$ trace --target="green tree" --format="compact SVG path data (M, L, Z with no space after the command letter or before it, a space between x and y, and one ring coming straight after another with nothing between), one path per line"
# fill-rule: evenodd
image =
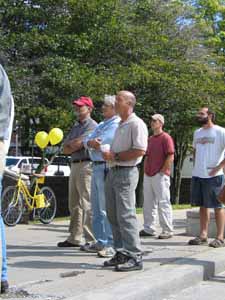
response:
M217 107L219 102L224 108L224 81L223 70L220 66L223 56L219 50L222 45L223 18L224 10L219 1L178 1L150 0L129 1L115 0L31 0L27 1L15 0L0 0L0 30L1 54L8 60L7 70L11 80L15 98L17 117L24 129L24 136L28 135L30 117L39 116L40 122L36 129L48 130L52 127L59 126L66 132L71 126L73 119L71 108L71 100L84 94L91 96L96 104L95 117L99 119L98 105L104 94L113 94L122 89L132 90L138 97L137 112L148 123L151 114L155 112L163 113L167 119L166 128L174 138L176 147L173 201L179 202L180 172L183 161L191 143L194 124L193 116L200 105L206 103ZM209 39L216 38L220 34L220 44L214 43ZM213 13L214 23L210 23L209 11ZM219 26L219 33L212 31ZM221 109L220 118L224 117Z

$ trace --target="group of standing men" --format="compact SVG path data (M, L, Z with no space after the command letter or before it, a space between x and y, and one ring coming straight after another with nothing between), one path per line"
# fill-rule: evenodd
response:
M148 139L148 131L145 123L133 113L136 102L135 96L130 91L121 91L115 96L105 96L102 108L104 121L97 125L91 117L91 113L94 106L92 100L88 97L81 97L73 102L77 119L64 144L64 153L71 155L71 173L69 183L69 209L71 217L69 229L70 234L66 240L58 243L58 247L80 247L82 251L97 253L101 257L111 258L103 263L105 267L114 266L116 271L129 271L142 269L142 253L140 245L140 236L155 236L157 211L159 211L160 223L162 231L158 238L164 239L172 237L173 233L172 216L172 210L170 200L170 171L174 155L174 145L171 137L163 131L164 117L158 113L152 116L150 124L154 135ZM135 208L136 203L135 194L139 176L138 165L146 154L145 165L144 192L144 229L139 234ZM83 237L85 242L81 243Z
M164 118L161 114L154 114L151 118L150 124L153 134L149 139L146 124L133 112L136 101L135 97L130 91L121 91L115 96L105 96L102 108L104 119L99 125L90 117L94 106L90 97L81 97L73 102L77 120L71 130L64 144L64 153L71 156L71 173L69 181L69 210L71 215L69 230L70 234L66 240L58 243L58 247L79 247L84 251L97 253L101 257L110 258L104 262L104 267L115 267L115 271L128 271L139 270L143 269L140 237L156 237L156 226L157 212L162 230L158 238L165 239L173 237L172 210L170 200L170 171L174 156L174 144L170 135L163 130ZM218 194L224 184L223 168L225 167L225 129L214 124L214 113L204 106L198 113L197 119L202 128L195 131L193 144L194 150L194 165L191 190L191 203L200 207L200 235L189 241L189 245L199 245L207 243L207 239L209 220L209 208L214 208L217 228L217 236L209 245L216 248L224 246L224 228L225 222L224 207L217 199ZM0 191L6 155L11 134L14 112L14 106L9 83L6 73L0 64ZM135 205L135 190L137 186L139 175L137 167L145 154L144 171L144 228L138 233L138 228ZM6 258L6 248L4 226L0 213L1 293L5 293L8 289L8 284Z
M135 97L131 92L121 91L115 96L106 96L102 108L104 121L97 125L91 117L93 106L92 100L87 97L82 97L74 101L73 103L78 120L74 125L64 144L64 154L71 154L71 173L69 183L69 208L71 217L69 230L70 234L66 240L58 243L58 247L80 247L82 251L97 252L99 256L111 258L103 263L105 267L114 266L116 271L142 270L142 259L135 206L135 191L138 181L138 171L137 166L146 152L148 133L145 123L133 112L136 101ZM82 245L82 235L86 241Z
M156 237L156 229L157 213L162 231L159 235L158 239L167 239L173 237L173 219L170 198L170 172L175 152L173 140L170 135L163 130L164 118L161 114L156 114L151 117L150 125L153 133L148 139L147 127L141 119L137 117L133 111L136 101L135 97L130 91L121 91L115 96L105 96L102 108L104 121L98 124L91 118L91 113L94 106L92 100L87 97L81 97L73 102L78 119L66 140L64 146L64 153L72 156L69 186L69 207L71 218L69 230L71 235L64 241L58 243L58 247L80 247L82 251L97 253L101 257L111 258L103 263L105 267L114 266L116 271L129 271L142 269L142 252L140 246L140 237ZM215 247L220 247L224 245L223 239L224 225L224 212L223 205L218 202L217 196L223 185L224 180L222 170L225 165L224 153L225 147L225 130L213 123L212 113L205 107L200 109L197 119L202 128L195 132L193 145L194 149L194 166L191 189L191 204L200 206L200 235L188 243L192 245L198 245L207 242L207 238L209 218L209 208L214 208L218 233L216 239L208 245ZM144 220L144 228L138 233L137 220L135 210L135 191L139 176L137 166L141 161L144 154L144 204L143 208ZM84 236L85 242L81 243Z

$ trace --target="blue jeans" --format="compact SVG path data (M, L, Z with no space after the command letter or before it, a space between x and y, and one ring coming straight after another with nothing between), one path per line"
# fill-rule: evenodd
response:
M1 215L1 205L0 206L0 232L1 236L2 252L2 264L1 281L3 281L8 280L7 271L7 267L6 250L6 246L5 231L5 227L2 216ZM0 194L1 196L2 188L2 177L0 174ZM1 202L0 203L1 204Z
M104 246L112 246L113 242L112 237L111 225L110 225L106 214L105 193L105 172L106 164L93 164L93 169L91 187L91 200L93 215L93 229L95 237L98 243Z
M128 167L122 168L112 167L109 172L106 179L106 202L107 214L112 227L113 236L115 248L116 250L132 257L137 258L141 256L141 252L140 242L136 212L135 204L136 204L135 190L138 182L139 175L137 167Z

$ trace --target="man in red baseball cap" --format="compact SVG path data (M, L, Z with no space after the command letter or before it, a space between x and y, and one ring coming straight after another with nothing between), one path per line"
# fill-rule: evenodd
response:
M64 146L64 154L71 155L71 172L69 180L69 198L70 224L69 229L70 235L66 240L57 244L58 247L80 247L82 243L83 236L85 243L91 243L96 241L92 232L92 213L90 199L92 165L88 151L86 151L83 144L83 140L94 130L97 124L91 117L91 113L94 106L91 98L83 96L71 102L74 106L77 119L65 141Z
M94 108L93 102L91 98L90 97L82 96L79 98L74 100L73 103L75 105L80 107L84 106L88 106L89 107Z

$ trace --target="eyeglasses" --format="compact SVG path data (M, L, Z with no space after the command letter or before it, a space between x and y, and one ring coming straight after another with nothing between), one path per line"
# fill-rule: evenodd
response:
M108 108L113 106L109 104L108 104L104 104L103 103L102 108Z

